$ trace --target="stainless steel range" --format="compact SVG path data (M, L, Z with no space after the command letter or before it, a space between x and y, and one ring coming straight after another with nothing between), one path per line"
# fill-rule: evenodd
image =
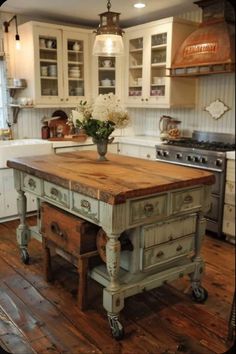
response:
M212 198L210 211L206 214L207 224L207 230L211 231L217 234L217 236L222 237L223 206L224 202L225 177L226 169L226 151L230 151L235 150L235 136L230 134L212 133L207 133L199 131L194 131L191 139L175 139L167 141L159 145L156 145L156 160L176 164L208 170L212 171L215 175L216 181L212 188L211 198Z

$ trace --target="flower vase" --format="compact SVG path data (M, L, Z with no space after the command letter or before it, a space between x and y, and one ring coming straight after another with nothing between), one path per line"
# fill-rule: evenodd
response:
M101 161L107 161L107 160L106 156L107 152L108 145L110 142L111 144L114 139L115 138L111 138L97 139L93 138L93 142L95 143L97 147L97 151L99 156L98 160Z

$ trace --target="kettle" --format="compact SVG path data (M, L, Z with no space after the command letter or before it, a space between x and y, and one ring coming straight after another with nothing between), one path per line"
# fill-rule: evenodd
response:
M169 133L176 133L176 136L172 136L177 138L177 134L179 137L179 130L177 129L177 125L182 122L169 116L167 116L163 115L160 119L159 124L160 136L161 140L165 140L169 139L171 134Z

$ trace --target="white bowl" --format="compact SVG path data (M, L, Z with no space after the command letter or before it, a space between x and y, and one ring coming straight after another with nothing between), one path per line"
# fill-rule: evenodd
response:
M111 86L111 80L107 79L103 79L105 80L101 80L101 85L104 86Z

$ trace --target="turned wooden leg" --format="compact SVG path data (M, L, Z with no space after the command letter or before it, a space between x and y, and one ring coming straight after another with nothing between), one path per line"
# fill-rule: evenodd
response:
M85 310L87 306L87 282L88 262L88 258L84 257L84 258L79 257L78 262L79 283L78 290L77 299L79 308L82 310Z
M120 287L118 276L118 275L120 268L120 253L121 247L120 242L118 239L120 236L120 234L110 234L106 232L107 235L109 239L106 245L107 270L110 277L110 283L109 283L107 288L111 291L117 291Z
M51 257L50 250L46 243L45 238L42 239L43 253L43 265L44 279L49 282L52 281L53 277L52 270L51 261Z

